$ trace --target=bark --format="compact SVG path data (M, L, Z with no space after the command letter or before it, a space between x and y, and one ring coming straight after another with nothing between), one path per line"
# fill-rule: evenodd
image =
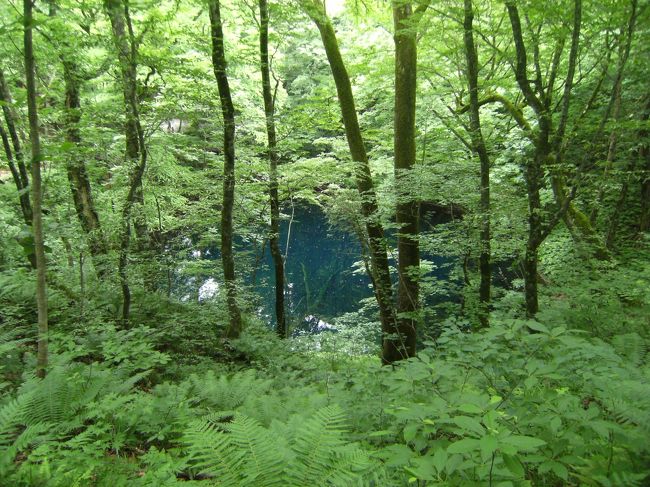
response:
M557 212L545 223L542 218L542 209L540 193L544 178L544 166L550 159L551 153L556 149L554 156L557 165L561 160L561 152L557 149L563 146L570 104L570 97L577 60L582 14L582 0L575 0L574 5L572 38L560 118L557 128L554 133L551 114L553 86L549 83L546 94L542 91L535 92L527 73L528 58L522 32L518 9L513 1L506 2L516 53L516 59L514 70L517 83L527 103L533 109L539 126L532 136L534 151L523 169L527 189L529 213L528 220L528 234L524 259L525 303L527 317L533 318L539 310L537 281L538 255L539 247L557 224L570 210L575 193L575 186L567 196L563 187L558 189L555 196L560 195ZM554 58L549 81L555 81L554 71L559 63L559 54Z
M650 95L647 95L647 103L645 107L645 112L644 117L646 121L646 125L639 131L639 136L641 143L639 150L639 167L641 175L641 214L639 224L639 228L640 232L647 232L650 228L650 132L647 128L647 121L650 114Z
M42 195L41 164L42 158L40 142L39 125L36 101L35 66L33 49L32 28L33 22L32 11L33 5L31 0L24 0L24 57L26 78L28 114L32 157L31 162L31 170L32 174L31 189L33 212L33 225L34 243L36 258L36 297L38 317L38 335L36 375L41 378L45 377L48 364L48 320L46 266L42 217Z
M27 225L31 227L32 223L32 209L29 195L26 189L29 184L29 178L27 169L25 165L23 152L16 125L18 117L13 107L13 103L10 91L3 72L0 67L0 101L4 102L2 108L7 128L8 133L3 130L3 145L17 190L20 192L19 197L23 219ZM12 144L10 147L7 135L9 135ZM31 261L35 262L35 258L33 255Z
M609 143L607 149L607 157L605 161L605 166L603 170L603 183L598 191L598 195L589 215L589 219L592 225L596 223L599 211L605 197L605 183L609 178L609 174L614 164L616 157L616 147L618 140L618 128L616 125L619 119L621 112L621 107L624 75L636 26L637 8L637 0L632 0L630 16L625 31L625 42L621 42L619 46L618 66L616 70L612 92L606 112L607 116L601 121L602 126L599 131L603 129L610 113L614 125L609 135ZM609 236L606 239L606 246L609 247L612 243Z
M279 247L280 221L277 166L279 161L274 113L275 107L271 86L268 47L269 17L267 0L259 0L260 22L260 60L264 106L268 144L269 172L269 194L271 213L271 222L269 244L274 265L275 281L276 332L282 338L287 338L287 327L285 315L284 294L284 261Z
M134 173L139 170L138 166L142 160L142 153L146 150L143 139L139 113L139 102L137 94L137 45L133 35L130 17L127 5L123 0L104 0L104 5L110 20L114 42L118 55L124 100L125 118L126 155L130 163L135 166ZM134 225L139 242L146 242L148 234L146 223L141 215L136 215ZM134 191L134 202L141 206L145 203L142 190L142 179ZM131 177L131 185L135 179Z
M126 143L126 156L134 167L130 174L129 189L122 211L122 229L120 237L120 243L118 267L118 274L123 297L122 321L124 326L128 325L131 302L131 295L128 277L128 265L131 241L131 221L135 204L142 204L142 182L147 160L147 151L145 146L144 135L140 122L139 111L139 102L137 96L136 58L137 48L130 23L130 19L126 5L120 0L104 0L104 6L111 24L113 39L118 55L123 92L126 121L125 125ZM141 218L136 218L135 229L141 242L147 234L146 226Z
M417 51L412 4L403 2L393 2L395 57L395 96L394 119L394 164L397 199L396 210L396 222L398 226L398 268L399 280L397 300L397 313L399 340L391 342L392 348L387 354L391 361L414 356L416 351L417 326L419 306L419 268L420 264L419 245L419 202L409 193L408 184L410 174L415 164L415 118Z
M212 59L214 72L218 87L222 111L224 127L224 171L223 198L221 218L221 254L229 316L229 325L226 331L226 338L236 338L240 335L242 328L242 321L241 314L237 301L237 294L233 246L233 210L235 186L235 129L234 108L226 71L227 65L225 57L224 39L219 0L209 0L209 7L212 47Z
M370 275L376 300L379 307L383 338L383 361L388 364L403 357L397 353L399 341L394 338L399 336L393 303L392 288L384 230L378 216L378 204L368 158L360 128L349 76L341 55L334 29L321 4L315 0L304 4L305 9L318 28L326 53L335 84L348 144L352 160L356 163L355 179L358 192L361 198L361 205L370 257Z
M91 186L84 162L76 151L71 151L66 163L66 171L75 208L82 229L86 235L89 249L94 261L97 274L101 280L107 273L105 258L108 250L99 219L93 200ZM80 91L82 80L77 62L72 54L72 48L66 40L59 55L63 68L65 91L65 114L64 118L65 130L65 140L77 148L82 144L79 128L81 114ZM49 0L49 17L56 17L58 10L56 0Z
M465 0L464 7L464 40L467 65L467 75L470 103L469 102L470 134L473 150L479 156L480 166L480 245L479 266L480 274L479 299L480 303L479 316L480 324L484 327L489 325L489 311L491 280L490 231L490 161L481 129L478 90L478 72L479 68L478 59L473 33L473 11L472 0Z

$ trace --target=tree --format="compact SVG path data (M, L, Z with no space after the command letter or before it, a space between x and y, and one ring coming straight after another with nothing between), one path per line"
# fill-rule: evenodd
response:
M242 327L241 313L237 301L237 289L233 248L233 212L235 185L235 113L226 70L227 66L225 55L224 39L219 0L209 0L209 10L212 46L212 59L214 72L218 87L222 110L223 124L224 161L223 184L223 196L221 218L221 255L226 291L226 297L229 315L229 326L226 332L226 338L236 338L240 335Z
M126 153L127 159L133 166L130 174L129 189L122 210L122 228L120 242L118 271L123 297L122 320L125 327L128 323L130 314L131 298L128 276L128 265L131 235L131 221L134 205L143 203L142 186L142 181L147 162L147 153L144 134L140 121L137 91L137 64L136 57L137 49L128 9L128 3L124 3L120 0L104 0L104 7L111 23L114 43L118 54L124 100L126 145ZM136 234L142 239L147 236L146 224L140 219L136 219Z
M383 334L382 359L384 363L390 363L409 356L402 344L401 331L398 327L393 304L392 290L384 230L378 215L378 204L368 158L360 128L349 76L341 55L335 32L322 3L318 0L305 0L301 4L319 30L335 83L344 126L352 160L356 163L355 179L358 192L361 198L361 204L370 252L371 266L371 279L376 300L379 308Z
M561 205L552 217L547 221L543 220L543 209L540 194L544 177L544 170L555 148L554 157L556 161L560 160L562 154L558 150L563 147L566 127L569 113L570 98L576 66L582 17L582 0L575 0L574 5L571 45L566 76L564 82L560 119L554 132L553 127L553 101L552 96L563 45L563 42L558 43L549 74L548 86L544 88L539 68L533 82L527 72L528 58L522 30L518 7L511 1L506 3L516 54L516 59L513 69L517 83L526 102L532 108L537 121L537 128L533 131L528 123L521 117L517 117L521 126L532 140L534 148L524 167L529 209L528 222L528 234L523 265L525 285L526 315L533 318L539 310L538 295L538 252L540 246L567 211L575 195L575 186L570 195L565 195L563 187L559 189Z
M71 146L66 163L66 171L75 208L80 225L87 238L88 247L93 258L96 272L100 279L107 276L107 269L105 260L108 248L94 202L92 189L85 163L81 155L82 141L79 126L82 114L80 92L84 78L81 72L77 58L76 47L73 42L74 33L69 27L68 23L62 20L57 23L57 30L61 31L55 33L63 38L58 52L63 70L63 75L65 91L65 113L64 117L65 131L65 139ZM56 20L58 10L56 1L50 0L50 17Z
M23 24L24 32L24 61L25 65L29 129L31 148L31 171L32 175L31 188L33 215L32 225L34 237L34 250L36 258L36 299L38 314L37 377L45 377L48 364L48 313L47 290L47 267L45 252L42 212L42 192L41 165L43 158L41 150L39 121L36 100L35 66L33 44L33 0L23 0L24 12Z
M16 125L18 116L13 106L13 100L2 68L0 66L0 99L4 117L8 132L4 130L2 124L0 124L0 135L2 139L4 150L11 173L18 193L22 216L27 227L32 227L33 215L33 211L29 193L29 180L28 171L26 166L21 142ZM34 251L28 251L27 258L31 267L36 270L36 257ZM9 139L12 141L10 146Z
M469 101L470 135L473 151L478 155L480 163L480 249L479 264L480 280L479 295L480 303L479 318L482 326L487 326L489 322L489 311L491 280L490 231L490 160L481 129L479 99L478 78L479 64L473 32L473 20L474 16L472 0L464 0L464 41L467 66L466 73L469 92Z
M275 122L275 98L272 92L268 49L269 31L269 16L267 0L259 0L260 24L260 67L262 79L262 87L268 146L269 170L269 197L271 213L270 238L269 239L275 274L275 294L276 332L281 337L286 337L288 331L285 314L284 295L284 264L279 245L280 230L279 221L280 217L279 213L278 180L277 167L279 160Z
M399 280L397 300L397 311L398 331L401 341L398 347L390 354L394 359L415 356L416 347L419 300L420 257L419 246L419 203L409 190L407 182L415 163L416 148L415 143L416 130L415 126L417 79L417 29L418 23L428 6L429 2L422 3L414 10L411 3L400 0L393 2L394 35L395 49L395 97L394 120L394 164L397 199L396 210L396 222L398 226L398 270Z

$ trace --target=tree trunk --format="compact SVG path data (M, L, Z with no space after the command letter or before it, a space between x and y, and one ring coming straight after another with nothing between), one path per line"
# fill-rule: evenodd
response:
M32 0L24 0L24 55L26 78L28 113L32 156L31 163L32 178L31 185L33 212L33 223L34 243L36 258L36 297L38 316L38 336L36 373L38 377L45 377L48 364L48 309L47 296L46 267L42 215L41 152L38 116L36 102L35 67L32 34L33 19L32 14Z
M399 279L397 303L399 342L392 342L392 349L388 354L391 361L414 356L416 351L417 326L419 306L419 203L409 192L409 177L415 163L415 117L417 53L415 27L413 23L413 13L411 3L393 2L395 56L395 97L394 120L394 164L397 199L396 212L396 222L398 226L398 271Z
M220 10L220 0L209 0L209 6L212 46L212 54L213 68L219 91L224 127L224 169L223 200L221 218L221 254L229 316L229 324L226 334L226 338L238 338L242 329L242 322L240 310L237 301L237 294L233 248L233 211L235 184L235 130L234 109L226 69L227 65L225 57L224 38Z
M67 162L66 169L75 208L81 226L87 237L89 250L93 258L98 277L103 278L107 273L106 264L104 260L108 251L96 209L93 200L90 182L85 165L78 153L73 152ZM76 61L62 55L62 62L64 70L65 92L65 135L66 141L78 148L82 142L78 126L81 118L79 88L80 81Z
M82 229L86 235L88 246L94 261L94 266L99 278L102 279L107 273L105 258L108 251L99 220L93 201L90 182L85 165L78 152L81 142L79 127L81 116L80 91L81 79L77 62L74 58L74 51L68 40L64 40L59 55L63 68L65 91L65 140L75 146L75 151L71 152L66 162L66 170L76 212ZM57 1L49 0L49 16L55 20L58 11Z
M639 168L641 175L641 212L639 224L639 228L640 232L647 232L650 228L650 139L650 132L645 125L639 132L639 137L641 140L641 145L639 149ZM645 109L644 118L646 123L650 114L650 94L648 94Z
M383 363L391 363L399 358L396 353L399 333L395 316L386 242L384 236L384 229L379 219L377 199L369 163L359 124L349 76L341 55L334 29L321 4L316 0L304 4L305 9L319 30L336 87L344 126L352 160L356 163L355 177L357 189L361 199L361 207L367 234L371 265L371 279L376 300L379 307L383 338Z
M32 213L31 203L29 199L29 194L23 186L20 174L15 164L12 151L7 134L0 122L0 136L7 161L19 198L21 210L25 224L31 228L32 224ZM37 269L35 252L31 252L26 255L28 262L32 269Z
M279 247L280 223L277 165L279 160L277 145L275 122L274 116L275 102L271 87L268 46L269 17L267 0L259 0L260 22L260 58L265 116L268 143L269 171L269 193L271 213L270 244L270 249L274 265L275 277L275 294L276 332L282 338L287 338L287 327L285 315L284 296L284 261Z
M476 50L473 33L473 11L472 0L465 0L464 9L464 37L467 65L467 75L469 90L470 106L469 110L470 124L470 135L474 152L478 155L480 162L480 213L481 217L480 230L480 249L479 264L480 274L479 299L480 303L479 318L481 326L485 327L489 325L489 311L491 280L490 231L490 161L481 129L478 92L478 56Z
M126 156L134 167L130 174L129 189L122 211L122 229L120 237L120 243L118 267L118 274L123 295L122 324L127 327L130 313L131 295L128 278L128 266L131 236L131 221L134 204L142 204L142 182L147 160L147 152L144 141L144 133L140 124L139 111L139 104L137 96L136 58L137 48L130 23L127 6L119 0L104 0L104 6L111 24L114 43L118 54L123 92L126 121L125 125L126 143ZM136 216L135 230L140 242L144 240L148 234L145 223L141 216Z
M533 319L539 310L537 280L538 254L539 247L557 224L569 211L574 192L567 196L563 187L554 188L558 199L558 211L545 223L542 218L542 208L540 194L544 179L544 167L554 149L558 164L561 159L570 105L570 98L577 61L582 15L582 0L574 0L573 25L571 45L562 101L561 114L557 129L553 133L552 114L552 95L556 71L561 59L561 50L557 51L550 72L548 86L545 93L541 83L532 84L527 72L528 61L518 9L513 0L507 0L506 5L516 52L514 71L517 83L524 98L536 115L538 126L536 133L532 138L534 146L534 153L523 168L527 189L529 212L529 222L528 235L524 260L525 302L526 316ZM536 94L533 85L537 90Z
M1 67L0 70L0 99L5 120L7 126L8 134L0 127L3 146L8 162L9 167L16 187L19 194L19 199L23 220L28 227L32 228L33 212L29 194L26 190L29 185L29 178L25 162L21 144L16 125L17 115L14 111L12 97ZM30 266L36 270L36 255L31 251L27 256ZM8 143L10 137L12 146Z

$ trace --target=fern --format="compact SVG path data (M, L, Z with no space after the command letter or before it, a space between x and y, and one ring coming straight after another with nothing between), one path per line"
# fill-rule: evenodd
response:
M339 407L327 407L319 411L295 430L293 443L289 449L268 429L255 420L242 415L236 415L230 424L217 421L224 415L215 415L194 423L185 436L191 462L199 473L213 476L219 485L269 487L301 487L310 485L329 486L340 486L357 485L368 472L372 464L365 452L355 445L347 443L344 439L346 432L344 415Z
M254 370L249 370L243 373L230 377L224 375L217 378L214 371L210 370L202 377L193 374L189 379L193 387L194 402L205 405L214 410L232 410L236 409L244 403L249 396L257 396L262 395L271 388L271 380L266 380L258 379Z
M612 338L612 344L614 348L618 353L629 361L634 367L640 367L645 364L647 360L646 358L650 350L650 344L642 337L636 333L629 333L621 335L617 335Z
M326 407L316 412L314 416L305 422L296 434L296 438L293 448L296 454L294 462L294 468L289 469L289 477L293 485L353 485L367 470L371 464L367 456L359 449L346 443L343 438L346 433L344 412L338 407Z

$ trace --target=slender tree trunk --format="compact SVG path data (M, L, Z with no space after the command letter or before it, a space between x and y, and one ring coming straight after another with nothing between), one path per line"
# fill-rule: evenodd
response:
M17 115L13 107L13 103L10 91L3 72L0 67L0 101L2 101L2 108L7 128L8 134L2 129L2 138L3 146L14 182L19 193L19 199L24 222L27 226L32 227L32 216L33 212L29 194L26 189L29 185L29 178L19 135L16 127ZM36 256L31 252L27 257L32 267L36 269ZM9 143L9 137L11 141L11 146Z
M84 162L77 151L72 151L66 162L66 170L76 212L82 229L86 235L89 249L94 261L95 267L98 277L103 278L107 272L105 258L108 251L98 216L93 202L91 186ZM74 51L68 40L64 40L59 55L63 68L65 91L65 139L77 149L81 146L81 138L79 127L81 116L80 89L82 81L77 62L74 58ZM56 0L48 0L50 17L55 20L59 9Z
M465 0L464 7L464 37L467 65L467 76L469 89L470 105L469 113L470 119L470 135L474 152L478 155L480 162L480 213L481 217L480 230L480 252L479 261L480 277L479 298L480 302L479 319L482 327L489 326L489 311L491 280L490 231L490 161L481 129L478 92L478 58L473 33L473 9L472 0Z
M542 181L541 166L541 161L545 156L540 150L527 164L525 170L525 177L527 189L529 210L528 223L529 227L524 260L525 304L527 317L532 318L539 312L537 279L538 277L538 249L541 244L542 226L540 189Z
M351 157L356 164L355 176L357 189L361 198L361 207L365 225L371 262L370 275L376 300L379 307L383 338L383 363L390 363L401 358L404 354L397 354L400 342L394 308L386 242L384 236L384 230L378 215L378 204L368 158L359 124L349 76L341 55L334 29L323 8L318 0L314 0L303 4L305 9L319 30L334 80Z
M47 296L46 267L42 216L41 151L38 116L36 102L35 68L32 33L33 20L32 13L33 5L32 0L24 0L24 55L26 79L29 126L32 156L31 163L32 178L31 185L33 212L33 223L34 243L36 258L36 272L37 276L36 285L36 297L38 316L37 376L43 378L46 374L48 363L48 309Z
M263 93L265 115L268 144L269 169L269 193L271 213L270 244L270 249L274 265L275 279L275 294L276 332L282 339L287 336L287 327L285 315L284 296L284 262L279 246L280 224L277 165L279 161L274 114L275 108L271 85L268 47L269 17L267 0L259 0L260 22L260 57Z
M548 162L552 151L559 162L561 158L570 105L570 97L577 60L582 16L582 0L574 0L574 13L571 46L568 62L567 75L565 80L561 114L557 129L554 133L551 114L553 86L556 74L551 74L546 92L540 89L539 83L532 85L527 72L528 60L522 32L518 8L513 0L507 0L506 5L516 52L516 60L514 68L515 77L524 98L536 115L538 126L536 133L533 137L534 153L525 165L524 176L526 181L529 211L529 227L523 267L525 284L525 307L527 317L534 318L539 309L537 280L538 276L538 250L545 239L569 210L571 203L571 197L566 195L564 188L558 188L561 202L555 215L545 223L542 218L542 209L540 193L544 179L544 165ZM552 72L556 71L562 51L558 51L553 63ZM538 90L536 94L533 85Z
M642 141L639 150L639 168L641 175L641 212L639 224L639 228L640 232L647 232L650 228L650 144L649 140L650 132L645 125L639 132L639 137ZM648 94L645 109L644 119L647 121L650 114L650 94Z
M605 196L605 186L604 182L608 179L616 157L616 153L618 136L618 128L616 125L620 116L622 101L622 88L625 70L627 63L636 26L637 12L637 8L638 4L637 0L631 0L630 4L631 8L630 15L628 19L627 26L623 26L621 30L624 34L619 45L619 49L618 64L610 99L603 118L597 131L600 136L605 127L606 122L610 119L610 113L614 125L610 133L609 139L608 150L603 175L604 180L599 189L597 197L592 207L589 217L590 223L595 226L599 212ZM607 232L605 245L608 250L613 243L613 234L610 235L611 225L610 225ZM615 208L614 214L618 213Z
M91 186L84 162L77 153L73 152L67 162L66 169L75 208L81 226L88 239L88 247L93 258L98 277L103 278L107 272L104 260L108 251L98 215L93 200ZM71 143L78 148L81 144L81 135L78 127L81 117L80 108L81 110L79 91L80 79L76 62L64 55L62 62L64 70L65 92L65 135L66 141Z
M33 214L28 192L26 190L23 186L20 174L15 164L12 151L7 134L0 122L0 136L7 161L17 191L24 222L30 229L32 225L32 216ZM36 257L34 252L30 252L26 257L30 266L34 269L36 269Z
M397 301L398 332L402 342L389 354L393 360L415 356L419 305L419 203L409 191L409 176L415 164L416 149L415 144L415 129L417 50L415 28L413 24L413 12L411 4L407 2L393 2L395 56L395 97L394 120L394 164L397 199L396 212L396 220L398 227L398 267L399 281Z
M233 211L235 184L235 128L234 109L226 69L227 65L225 57L224 37L220 12L220 0L209 0L209 7L212 45L212 58L214 72L218 87L221 104L224 127L224 169L223 200L221 218L221 254L229 316L229 324L226 334L226 338L236 338L240 335L242 328L242 322L240 310L237 301L237 294L233 248Z
M3 72L0 67L0 101L4 102L2 108L10 138L13 146L16 163L18 167L23 188L26 188L29 184L28 172L25 164L23 152L17 127L17 123L18 117L13 107L13 103L10 91Z
M113 38L119 59L126 120L125 126L126 142L126 156L134 167L130 175L129 190L122 211L122 229L120 237L120 243L118 267L118 274L123 296L122 318L123 326L127 326L130 314L131 295L128 277L128 267L131 239L131 221L134 205L138 204L142 205L142 182L147 160L147 151L145 146L144 135L140 122L139 111L139 102L137 96L136 56L137 48L130 23L127 6L120 0L104 0L104 6L111 24ZM135 229L140 241L146 238L148 233L143 219L137 215Z

